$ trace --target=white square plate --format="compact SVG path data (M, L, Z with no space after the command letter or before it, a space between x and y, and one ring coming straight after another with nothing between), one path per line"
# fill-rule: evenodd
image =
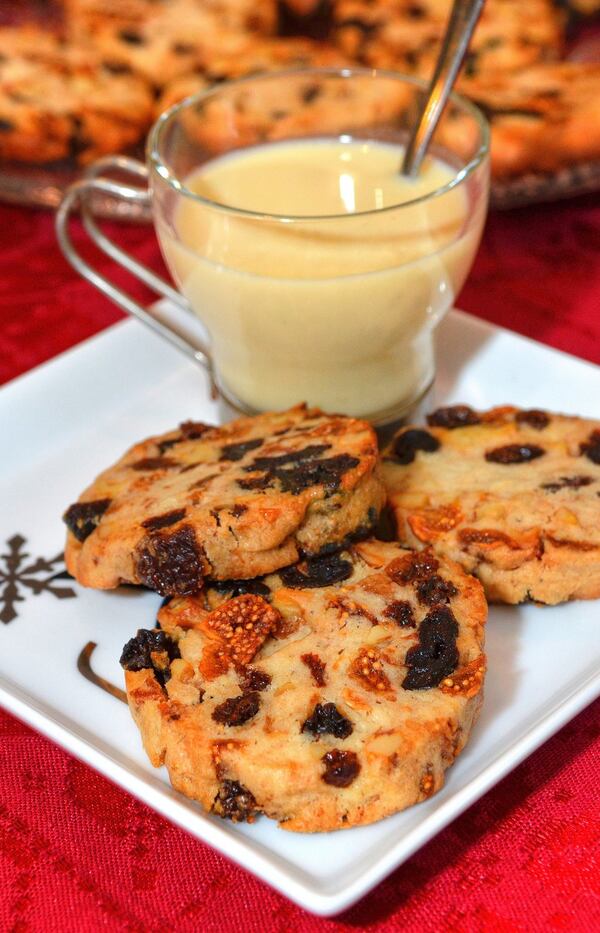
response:
M132 320L116 326L6 387L0 394L1 436L5 439L0 486L0 612L0 647L0 703L167 817L311 911L330 916L355 902L481 795L600 693L600 601L546 607L491 608L487 636L489 667L483 713L467 748L448 774L445 788L430 800L372 826L335 833L303 836L284 832L264 817L252 825L234 825L202 814L197 805L171 790L164 769L154 770L145 758L137 731L125 705L82 677L76 658L86 642L97 642L92 664L99 675L121 688L123 680L118 661L123 644L140 627L152 627L160 597L130 588L109 592L86 591L67 578L45 582L63 569L56 557L63 547L62 512L93 476L138 438L168 430L186 418L217 421L217 410L198 369ZM600 369L454 311L439 329L439 369L435 402L464 401L478 408L507 403L599 416L594 406L600 396Z

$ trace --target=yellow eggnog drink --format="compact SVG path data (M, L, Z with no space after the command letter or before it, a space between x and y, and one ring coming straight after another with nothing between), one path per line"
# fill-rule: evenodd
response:
M458 170L438 159L428 158L416 182L400 176L402 149L397 145L344 138L276 142L246 149L212 160L186 178L185 187L197 197L180 197L169 224L159 216L157 227L163 251L179 287L209 331L218 379L226 394L252 410L280 409L301 401L348 414L377 417L415 399L430 383L434 370L430 332L453 301L468 272L481 234L485 209L484 198L471 207L467 184L455 184Z

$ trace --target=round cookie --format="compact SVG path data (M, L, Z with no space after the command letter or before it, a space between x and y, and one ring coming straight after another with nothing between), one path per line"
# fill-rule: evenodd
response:
M346 53L368 65L379 68L402 68L428 79L433 71L452 5L451 0L394 0L333 0L333 38ZM523 0L518 5L509 0L487 0L470 44L463 71L467 77L488 73L514 71L538 62L557 58L561 50L564 34L564 15L551 0Z
M45 163L68 158L84 165L105 154L124 150L139 141L152 121L152 97L146 84L137 77L126 74L115 74L96 63L92 55L85 63L81 50L49 44L40 50L38 60L26 53L25 42L20 54L0 53L0 158L35 163Z
M340 553L304 562L257 581L224 585L191 597L171 599L159 612L160 629L141 631L125 645L122 658L130 707L153 765L166 765L173 786L208 811L240 822L264 813L289 831L326 831L374 822L431 796L444 783L444 774L466 743L481 705L485 662L483 646L487 607L480 584L454 563L371 539Z
M175 431L137 443L114 465L101 474L63 516L69 530L65 555L68 570L84 585L105 590L126 582L144 585L164 595L184 595L198 591L205 577L220 579L258 576L294 562L301 556L341 546L347 537L366 533L375 522L385 497L379 475L377 446L374 431L366 422L341 416L330 416L302 405L284 412L239 419L219 427L188 421Z
M521 70L515 74L491 74L463 82L461 89L476 103L489 119L491 127L491 160L493 176L498 179L524 175L529 172L553 172L600 158L600 122L597 117L600 94L600 64L596 62L572 62L546 63Z
M168 83L157 101L157 115L167 108L213 84L228 80L264 73L289 69L328 67L341 67L351 64L350 60L337 48L326 43L300 37L272 38L259 38L233 34L226 36L204 55L200 72L186 74ZM270 119L281 119L281 107L270 114Z
M8 57L23 58L28 60L63 64L67 48L65 41L58 35L49 30L30 24L25 24L17 26L0 26L0 61Z
M431 546L438 555L451 558L479 578L490 601L517 603L530 600L551 605L575 598L600 597L600 421L505 406L480 413L464 405L440 409L429 416L427 430L408 426L399 431L383 455L383 475L391 507L395 516L398 541L413 547Z
M240 42L251 43L254 39L260 43L263 33L273 32L276 10L274 2L257 5L253 0L238 0L237 4L228 0L213 0L209 3L198 3L191 0L172 0L170 4L163 5L147 18L125 24L108 20L99 24L91 35L93 47L108 66L138 74L159 90L169 82L188 73L202 68L215 50Z
M277 0L260 0L260 4L252 0L62 0L66 25L69 35L77 37L86 36L107 25L126 27L156 20L168 23L175 19L184 23L198 11L207 15L224 30L246 31L252 33L274 33L277 25Z
M244 146L315 136L335 136L368 132L378 138L397 126L405 117L412 100L411 88L390 77L384 87L369 81L368 72L363 72L363 80L354 83L335 71L312 72L295 69L286 74L285 81L274 81L265 75L265 80L241 81L230 85L226 94L209 94L195 106L183 110L182 123L188 136L208 154L217 154ZM343 67L339 52L327 45L319 46L309 40L296 40L262 43L266 56L255 59L252 49L248 59L240 58L240 66L245 67L253 61L261 72L277 70L276 59L271 53L277 49L284 57L289 51L294 55L296 64L326 62ZM221 56L212 60L212 67L223 68L226 59Z

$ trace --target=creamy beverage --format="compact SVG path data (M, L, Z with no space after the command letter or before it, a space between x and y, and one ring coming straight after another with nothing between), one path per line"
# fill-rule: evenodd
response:
M180 197L169 222L159 215L156 226L165 256L179 287L209 331L220 383L228 394L254 410L281 409L301 400L347 414L376 415L408 403L430 384L434 371L430 332L451 305L468 272L478 243L485 214L484 198L473 209L466 184L439 192L456 177L457 169L430 157L416 182L404 179L399 172L403 149L396 145L343 138L268 143L216 158L185 179L185 187L200 197Z

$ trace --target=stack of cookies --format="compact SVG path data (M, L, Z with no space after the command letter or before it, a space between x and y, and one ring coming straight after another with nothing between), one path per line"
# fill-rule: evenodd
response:
M0 159L42 164L64 161L84 165L106 153L129 150L142 143L151 122L168 106L219 81L269 71L301 67L359 65L400 71L427 79L431 74L451 6L451 0L256 0L54 0L61 14L54 31L28 26L0 28ZM577 0L570 6L546 0L487 0L458 87L484 109L492 124L492 169L495 179L518 178L530 172L551 172L600 158L600 124L595 104L600 94L600 64L560 61L565 54L567 29L576 16L598 12L599 0Z
M261 812L294 831L325 831L373 822L427 798L443 785L444 774L466 743L480 708L486 664L483 648L488 599L512 603L527 600L550 603L600 593L600 423L507 407L481 413L462 405L433 413L427 428L403 427L380 457L373 429L366 422L299 406L286 412L243 418L220 427L185 421L177 430L137 444L97 478L63 516L69 529L65 556L69 570L83 585L104 589L124 583L146 586L164 597L158 616L126 643L122 655L129 705L152 764L166 766L173 786L210 812L235 821L252 821ZM396 522L384 541L377 537L387 500Z

